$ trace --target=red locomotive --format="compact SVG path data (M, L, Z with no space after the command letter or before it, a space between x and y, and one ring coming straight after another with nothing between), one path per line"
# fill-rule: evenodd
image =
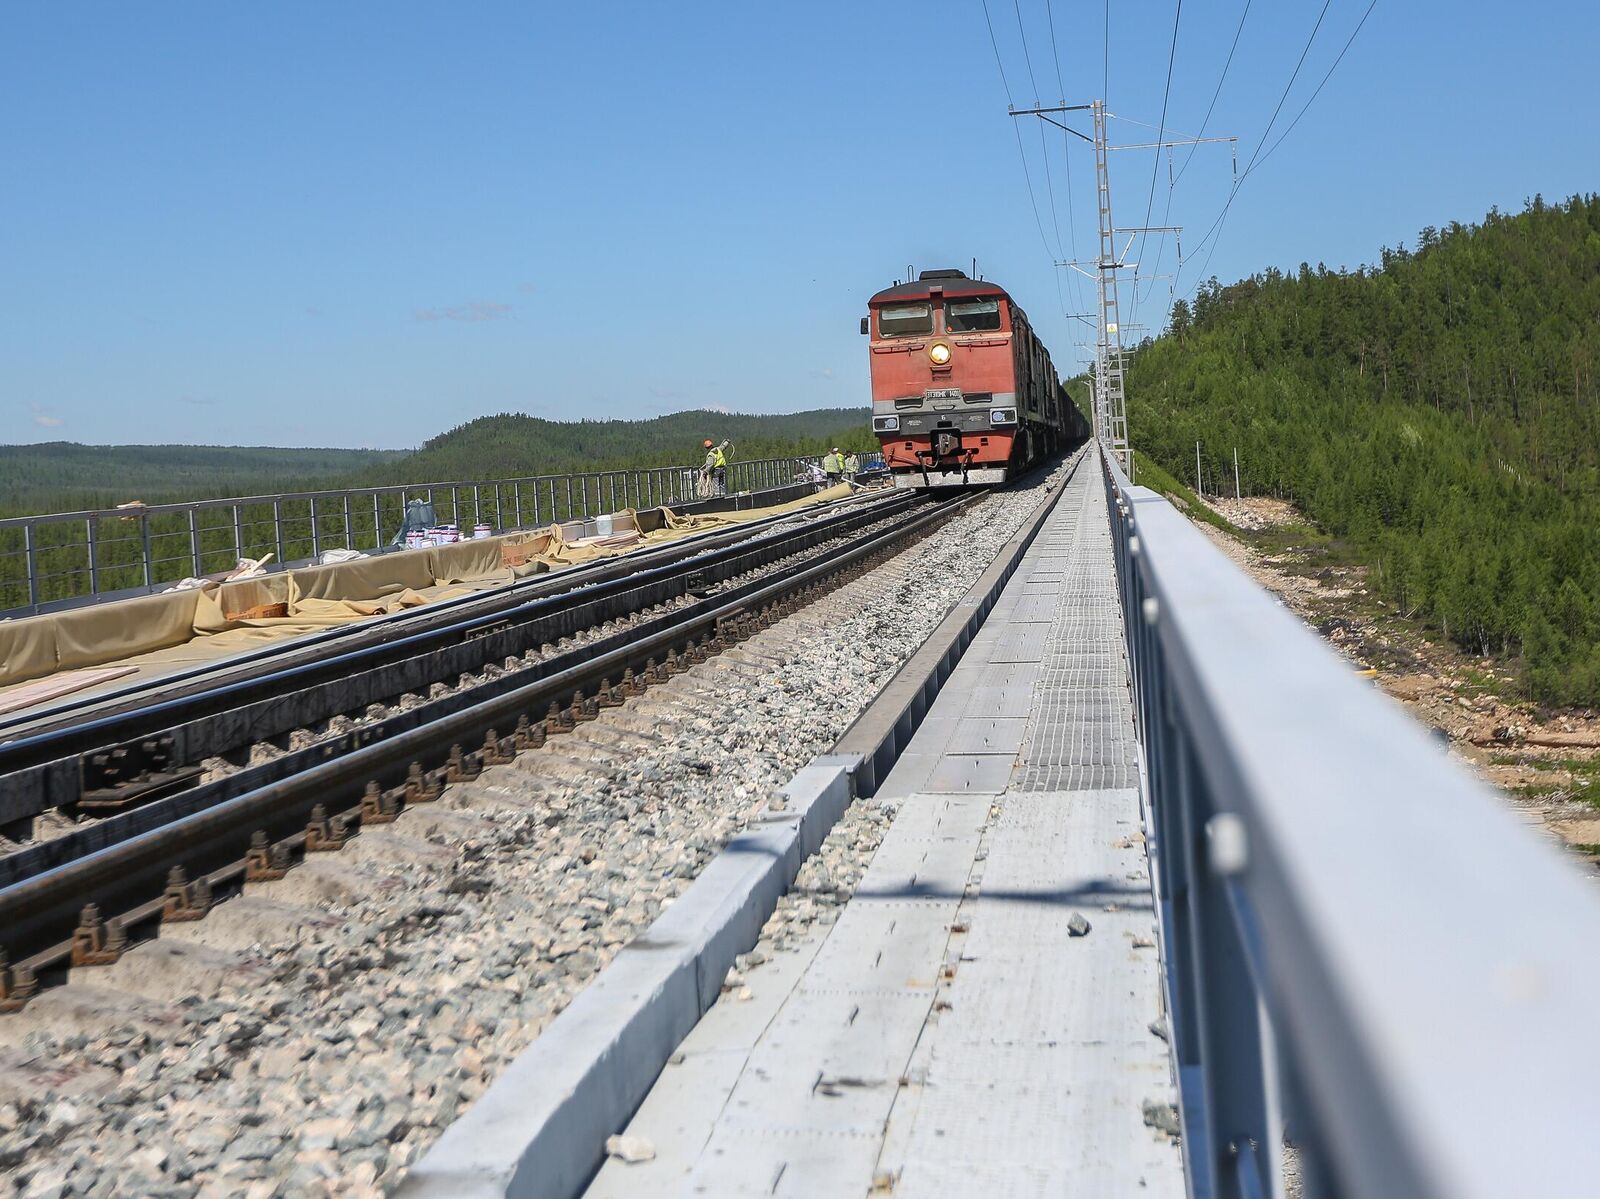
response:
M955 269L921 271L916 281L895 285L872 296L860 332L870 335L873 427L897 486L916 488L998 484L1015 477L1057 450L1081 443L1090 434L1087 422L1061 386L1048 354L1022 311L1003 288Z

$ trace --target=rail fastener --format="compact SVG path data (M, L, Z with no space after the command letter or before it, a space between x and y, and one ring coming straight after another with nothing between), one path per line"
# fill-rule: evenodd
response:
M197 921L207 915L214 903L214 896L209 878L203 874L190 881L183 866L173 866L169 872L162 905L161 917L162 923L171 922L177 923Z
M8 1013L22 1010L37 991L38 982L32 970L25 965L11 966L4 950L0 948L0 1013Z
M71 964L75 967L112 964L118 960L129 944L126 929L121 919L103 920L96 903L85 904L81 912L78 926L74 931L72 939Z
M909 524L870 534L863 545L842 552L841 559L769 581L761 579L725 601L701 601L675 624L584 656L582 660L504 694L389 739L368 743L286 778L108 848L106 852L68 862L43 877L33 876L0 890L0 915L30 943L31 954L5 975L0 1003L26 1004L42 968L113 961L129 943L129 930L163 917L170 907L176 919L197 919L216 904L216 886L283 879L295 863L294 854L322 836L307 819L324 801L305 802L312 794L337 795L365 772L360 808L323 818L343 822L346 837L351 823L374 824L393 818L403 804L438 799L440 784L476 778L485 764L483 752L464 752L458 737L502 713L519 722L534 749L552 733L575 728L574 710L597 716L598 699L583 699L583 688L610 668L619 672L645 663L634 677L640 688L690 669L697 653L703 662L720 626L729 630L723 646L737 641L728 622L758 604L775 618L803 607L856 572L868 570L898 551L909 537L936 527L979 497L969 496L930 512ZM171 853L208 864L203 893L175 901L170 863L158 875L167 882L154 900L138 901L139 876ZM51 920L68 894L112 903L120 916L104 923L94 902L85 909L70 942L46 942ZM555 699L543 724L532 719L529 706L561 693L563 683L574 688L574 705L564 710ZM229 858L226 846L237 828L259 819L242 858ZM419 751L393 789L385 790L380 779L397 771L405 753ZM446 765L429 771L423 762L449 744Z

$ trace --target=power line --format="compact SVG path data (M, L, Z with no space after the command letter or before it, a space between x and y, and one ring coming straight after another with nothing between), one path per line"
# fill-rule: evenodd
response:
M1192 253L1196 253L1218 234L1243 183L1255 166L1262 149L1298 76L1331 4L1331 0L1325 0L1313 29L1298 59L1297 64L1276 105L1272 115L1245 169L1235 181L1220 213ZM1215 250L1214 242L1201 271L1201 280ZM1199 286L1197 282L1191 293Z
M1008 101L1008 107L1014 107L1014 102L1011 90L1005 73L986 0L981 0L991 44L1002 82Z
M1265 142L1297 78L1331 4L1331 0L1324 0L1319 16L1297 62L1296 67L1277 104L1260 141L1241 178L1248 175L1253 168L1262 146Z
M1069 135L1062 131L1063 147L1062 152L1067 191L1069 222L1069 239L1071 250L1071 260L1076 261L1078 257L1076 238ZM1065 104L1065 95L1060 56L1053 21L1053 0L1046 0L1047 13L1053 58L1057 77L1060 103ZM1069 273L1069 284L1074 296L1075 310L1082 311L1083 305L1080 283L1075 273Z
M1255 165L1263 165L1281 143L1293 130L1320 93L1352 44L1376 6L1377 0L1371 0L1363 15L1338 55L1310 97L1291 123Z
M1028 51L1026 35L1020 11L1020 0L1014 0L1014 8L1025 61L1034 92L1034 102L1037 107L1039 103L1039 94L1036 81L1031 63L1031 56Z
M1234 58L1244 25L1254 0L1247 0L1238 23L1229 54L1197 136L1203 137ZM1180 181L1198 146L1191 146L1188 154L1174 181L1174 186Z
M1036 224L1047 259L1054 261L1039 211L1019 127L1013 119L1012 124L1023 169L1026 187ZM1015 108L1011 90L1004 69L988 6L987 0L982 0L982 5L994 55L1008 102L1008 108ZM1059 272L1052 270L1052 274L1055 278L1059 304L1065 310L1065 303L1059 280Z
M1153 152L1152 173L1147 201L1147 209L1143 225L1148 227L1153 204L1153 197L1160 163L1161 149L1159 143L1166 139L1165 120L1167 112L1175 57L1176 45L1181 20L1182 0L1177 0L1169 54L1169 59L1156 147ZM1133 300L1136 313L1140 301L1136 280ZM1165 233L1158 244L1164 248ZM1157 266L1158 271L1161 250L1158 249ZM1169 211L1170 207L1170 192L1169 188Z
M1048 145L1042 123L1039 130L1050 208L1055 235L1058 258L1064 254L1063 244L1059 227L1058 207L1055 199ZM1039 106L1039 94L1028 48L1026 33L1020 11L1020 0L1014 0L1014 7L1022 48L1030 79L1034 89L1034 105Z
M1235 186L1235 190L1243 183L1244 177L1263 164L1282 143L1298 124L1322 90L1344 57L1376 6L1377 0L1370 0L1369 5L1344 45L1308 100L1285 130L1258 160L1252 162ZM1204 270L1208 267L1216 247L1214 242L1201 269L1200 276L1187 294L1193 294L1205 279Z

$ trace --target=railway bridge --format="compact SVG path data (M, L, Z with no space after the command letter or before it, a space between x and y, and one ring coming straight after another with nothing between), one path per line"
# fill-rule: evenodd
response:
M1184 516L1091 445L1006 501L1018 515L843 731L737 823L641 928L612 937L582 975L571 969L608 916L560 924L565 945L522 946L496 969L421 1010L435 1018L468 991L554 961L576 982L480 1094L393 1166L419 1116L386 1126L388 1163L369 1170L409 1196L880 1195L1506 1196L1587 1194L1600 1178L1600 1142L1588 1118L1600 1055L1593 1033L1600 988L1600 903L1593 885L1213 547ZM129 930L159 921L158 945L182 929L172 904L213 922L295 876L319 851L382 836L422 811L434 845L469 836L451 823L525 808L558 833L572 809L541 780L532 800L509 783L523 758L556 752L533 776L642 754L692 706L795 661L796 638L913 596L932 559L913 539L943 527L972 540L991 503L887 496L689 541L568 588L506 601L458 600L469 629L387 635L325 667L300 663L298 699L177 689L160 718L113 710L97 718L143 737L178 723L215 750L247 700L254 720L341 712L417 680L405 662L479 652L508 664L425 719L408 711L242 771L0 858L0 906L11 964L78 963L57 989L5 971L0 1051L26 1066L4 1024L56 1036L77 1007L60 998L115 970L144 1006L100 1018L154 1020L155 986L127 969ZM95 741L81 720L0 744L12 789L46 788ZM268 1179L250 1161L293 1167L306 1195L339 1170L287 1131L277 1148L239 1165L221 1154L214 1179ZM58 937L62 915L89 897L125 923ZM616 868L610 893L581 892L603 914L631 908ZM514 637L542 648L513 671ZM361 1053L348 1058L349 1087L363 1088ZM382 1009L359 1036L381 1046ZM172 940L175 971L196 942ZM186 869L172 882L174 828ZM212 903L236 879L244 897ZM337 912L369 901L339 893ZM433 868L415 848L406 870Z

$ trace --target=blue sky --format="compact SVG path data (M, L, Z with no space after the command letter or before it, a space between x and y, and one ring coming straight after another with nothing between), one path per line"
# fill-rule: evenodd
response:
M763 412L866 402L866 354L855 327L867 296L913 265L978 265L1029 309L1065 374L1074 366L1082 327L1064 315L1093 299L1052 257L1093 253L1093 168L1088 146L1021 126L1037 221L980 0L910 4L587 4L10 4L0 14L0 439L406 447L479 414L515 410L558 418L644 416L699 406ZM1428 226L1597 187L1600 135L1592 56L1600 35L1596 5L1380 0L1346 57L1295 130L1239 189L1206 271L1228 280L1270 265L1357 264ZM999 55L1017 105L1093 99L1105 82L1115 137L1151 141L1160 123L1174 8L1169 0L1111 0L1108 69L1103 3L988 0ZM1323 5L1315 0L1254 0L1206 133L1239 135L1240 170L1256 148ZM1118 224L1185 224L1184 292L1206 256L1191 249L1220 212L1233 180L1229 147L1201 146L1171 195L1149 151L1115 154L1111 185ZM1196 134L1226 60L1245 0L1184 4L1166 109L1168 130ZM1333 0L1271 137L1292 121L1367 8L1368 0ZM1148 283L1137 317L1159 327L1170 296L1163 280ZM1171 270L1175 250L1152 239L1129 256Z

